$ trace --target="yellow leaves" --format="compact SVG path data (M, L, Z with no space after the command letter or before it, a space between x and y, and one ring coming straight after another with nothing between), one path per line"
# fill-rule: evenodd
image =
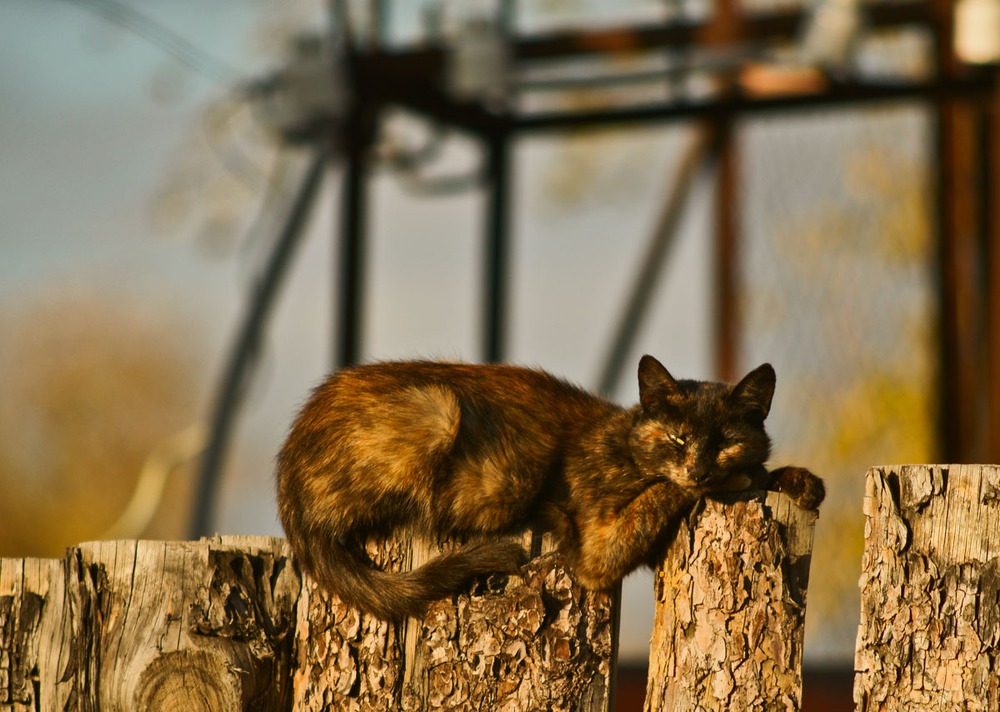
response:
M832 455L836 460L866 461L873 465L882 462L891 453L892 462L926 462L932 459L934 405L931 392L927 385L927 378L907 378L903 374L886 370L863 374L848 389L837 396L833 416L839 427L833 431L831 445Z
M183 328L164 319L163 310L104 295L69 291L40 298L4 315L0 356L0 489L0 555L60 555L65 546L96 536L113 521L126 502L145 459L159 441L194 418L193 362L184 345L191 339Z
M926 170L911 158L903 156L883 145L868 146L854 153L845 162L845 186L852 200L875 211L877 229L865 231L860 224L855 231L870 235L872 239L866 240L866 247L875 251L879 258L899 263L923 259L931 247L931 233L928 212L930 197Z
M819 151L798 165L777 164L768 170L782 174L769 183L767 212L774 227L746 252L755 269L746 273L746 332L750 343L763 343L784 356L785 368L779 367L779 397L784 401L769 417L777 447L775 464L804 464L827 480L828 496L817 525L809 600L807 644L837 655L851 654L857 617L857 574L863 548L864 520L860 510L864 472L873 465L889 462L925 462L934 459L936 406L936 330L933 265L933 204L924 149L914 150L912 115L872 112L865 115L864 126L843 126L834 130L819 123L801 130L819 148L821 139L837 143L838 151ZM797 178L807 175L825 190L793 192Z

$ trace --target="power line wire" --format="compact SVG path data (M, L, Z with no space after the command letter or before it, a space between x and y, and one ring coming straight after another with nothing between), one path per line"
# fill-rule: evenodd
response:
M72 4L100 17L106 21L128 31L158 47L179 62L201 75L220 85L230 86L242 80L242 75L233 67L206 52L173 30L140 11L118 0L61 0L67 3Z

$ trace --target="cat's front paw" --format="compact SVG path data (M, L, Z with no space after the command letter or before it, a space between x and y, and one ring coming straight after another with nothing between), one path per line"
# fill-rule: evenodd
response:
M816 511L825 497L825 488L823 480L805 468L792 466L787 466L771 471L770 489L787 494L799 507Z

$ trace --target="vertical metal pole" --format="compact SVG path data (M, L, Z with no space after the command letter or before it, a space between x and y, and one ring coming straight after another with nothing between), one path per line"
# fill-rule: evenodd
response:
M945 104L936 107L936 191L938 199L937 229L940 349L939 415L940 458L946 462L961 462L967 460L970 447L970 423L966 408L971 405L964 397L968 394L964 376L967 370L969 357L966 341L968 331L964 281L962 238L967 226L958 188L958 178L961 173L956 108Z
M715 127L719 149L719 165L716 191L715 292L715 320L716 376L722 380L731 381L736 378L738 366L739 329L737 304L739 288L738 281L738 251L740 203L738 149L735 133L734 115L728 114L718 120ZM718 0L706 40L713 37L716 41L735 42L741 34L742 20L739 3L735 0ZM728 77L720 89L723 93L732 91Z
M739 196L738 158L732 120L728 117L717 126L719 146L719 171L717 188L716 217L715 280L716 371L719 378L724 381L735 381L737 370L737 355L739 339L739 329L737 304L739 287L738 282L738 252L737 247L740 205Z
M1000 462L1000 203L1000 179L997 175L1000 167L1000 98L995 89L982 113L982 150L980 154L983 167L981 180L983 223L981 251L983 270L982 279L985 303L983 317L984 326L985 368L984 376L986 383L984 462Z
M485 271L483 327L483 356L486 362L500 362L506 357L506 338L510 252L509 247L509 224L510 158L509 133L498 130L489 135L486 146L488 183L486 200Z
M934 106L937 213L939 314L939 422L940 460L947 462L968 462L972 456L974 445L976 385L973 365L975 361L971 316L974 296L971 292L969 242L975 232L975 210L968 195L972 156L968 140L967 111L948 99L939 99ZM938 73L948 77L957 66L951 50L952 9L950 0L935 0L936 21L934 25Z
M340 237L338 294L340 335L335 347L335 368L341 368L358 362L361 356L364 312L364 245L367 223L367 174L366 155L371 135L369 113L359 101L352 114L345 135L344 157L345 161L342 194Z

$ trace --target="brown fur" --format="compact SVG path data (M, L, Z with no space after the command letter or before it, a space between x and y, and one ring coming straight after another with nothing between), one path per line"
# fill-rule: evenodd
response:
M291 545L306 570L325 588L352 604L388 620L419 614L430 601L453 593L475 575L515 571L525 555L518 545L499 537L533 526L554 532L559 548L586 587L605 589L650 559L680 516L703 494L763 485L784 490L804 507L817 508L823 497L822 481L803 468L783 468L770 477L764 466L771 446L763 426L774 390L774 371L765 363L734 386L676 380L653 358L645 355L639 365L640 404L627 410L541 371L512 366L410 362L382 363L342 370L319 387L304 407L278 457L277 480L280 515ZM386 573L368 564L360 547L365 537L405 530L426 538L456 537L468 542L408 573Z

